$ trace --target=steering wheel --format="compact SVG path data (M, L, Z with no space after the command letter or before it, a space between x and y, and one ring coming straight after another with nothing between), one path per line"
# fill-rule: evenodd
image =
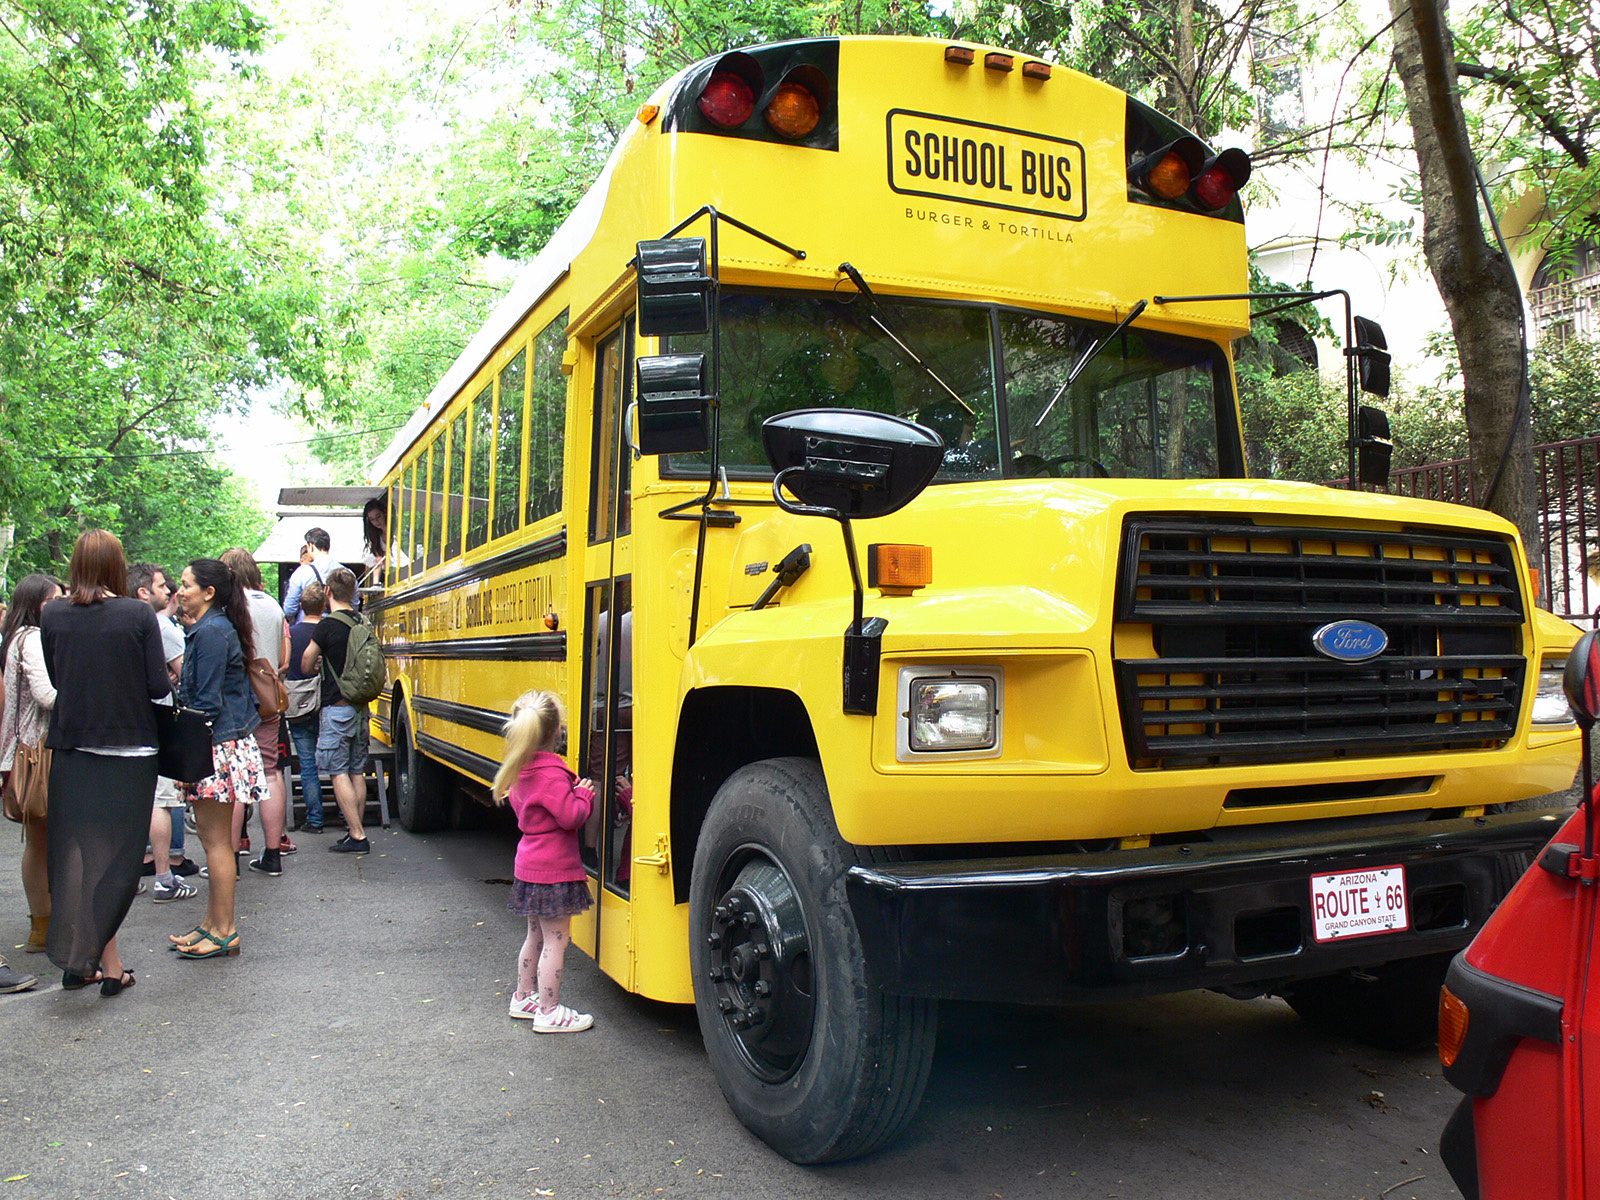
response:
M1098 478L1111 478L1111 473L1104 463L1090 455L1068 454L1046 458L1036 455L1027 454L1018 456L1014 461L1018 474L1023 477L1062 477L1060 467L1068 463L1076 462L1089 464Z

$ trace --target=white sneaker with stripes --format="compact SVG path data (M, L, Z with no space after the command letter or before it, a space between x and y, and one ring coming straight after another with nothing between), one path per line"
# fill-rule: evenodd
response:
M590 1028L594 1024L592 1015L579 1013L566 1005L559 1005L548 1013L539 1010L535 1004L535 1011L532 1018L534 1031L538 1033L569 1033L582 1031Z

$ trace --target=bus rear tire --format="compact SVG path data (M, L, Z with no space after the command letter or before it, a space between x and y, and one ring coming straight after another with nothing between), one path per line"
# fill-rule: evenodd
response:
M1394 961L1374 968L1302 980L1285 989L1284 998L1296 1013L1317 1029L1386 1050L1408 1050L1432 1043L1436 1039L1440 989L1453 954L1443 953Z
M394 720L398 801L397 814L403 828L412 833L430 832L443 827L446 816L447 786L444 769L416 746L406 714L402 708Z
M747 1128L797 1164L836 1161L867 1154L900 1136L913 1120L928 1079L936 1036L936 1002L890 995L873 986L845 890L846 871L870 855L845 843L837 831L820 765L813 760L782 757L742 767L722 785L712 803L697 843L690 892L690 952L697 1016L712 1069L730 1106Z

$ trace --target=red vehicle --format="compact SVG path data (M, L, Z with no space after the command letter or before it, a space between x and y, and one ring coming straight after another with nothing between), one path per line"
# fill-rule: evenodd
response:
M1600 712L1600 634L1584 635L1569 657L1565 678L1566 696L1585 735L1582 768L1584 801L1471 942L1451 964L1441 996L1439 1049L1446 1079L1466 1094L1441 1136L1441 1154L1466 1200L1600 1200L1600 955L1600 930L1595 925L1597 880L1600 868L1595 851L1596 806L1588 734Z

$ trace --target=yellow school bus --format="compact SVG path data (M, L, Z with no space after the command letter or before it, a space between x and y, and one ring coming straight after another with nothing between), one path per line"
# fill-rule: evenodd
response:
M1578 741L1555 671L1577 632L1536 609L1527 557L1508 523L1468 507L1247 478L1229 347L1250 325L1241 186L1249 159L1210 147L1113 86L996 48L913 39L841 38L751 47L689 67L639 108L601 177L377 464L393 542L376 614L392 677L375 721L397 749L401 822L415 831L439 826L462 787L492 778L511 701L530 687L558 691L569 712L567 759L601 794L583 843L598 902L574 938L622 988L696 1006L711 1064L738 1118L795 1161L842 1159L884 1145L913 1120L931 1060L939 999L1043 1003L1209 987L1240 996L1280 993L1313 1021L1382 1039L1425 1029L1445 959L1467 942L1555 825L1520 802L1569 785ZM1362 324L1349 350L1352 374L1379 373L1381 337ZM1381 419L1352 407L1351 442L1381 458Z

